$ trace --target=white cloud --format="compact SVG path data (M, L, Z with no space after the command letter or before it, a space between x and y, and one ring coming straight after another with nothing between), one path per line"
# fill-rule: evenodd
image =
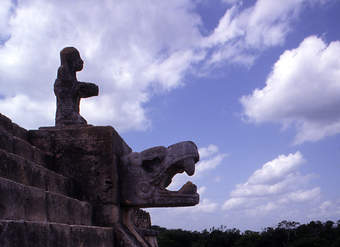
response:
M200 157L200 161L196 164L196 169L195 174L196 176L200 176L205 171L214 169L221 164L224 159L229 155L225 153L219 153L219 147L213 144L208 145L210 146L199 148L198 152L199 152Z
M219 150L217 146L212 144L208 145L210 146L199 148L199 150L198 150L200 157L200 159L203 159L212 155L218 152Z
M219 154L208 160L203 160L198 163L196 169L197 173L199 174L207 170L215 169L218 165L220 165L224 158L227 157L227 154Z
M195 212L213 213L214 212L217 210L218 206L218 204L206 198L203 198L198 205L191 208L189 209Z
M210 36L206 37L202 42L202 47L214 47L214 51L210 54L209 65L226 61L248 65L251 65L259 52L267 48L283 44L287 35L290 31L292 22L296 19L302 8L314 3L323 3L323 0L295 0L283 1L261 0L256 1L255 5L251 6L247 8L243 8L243 1L231 1L227 0L226 2L233 5L231 8L227 9L224 15L220 20L218 25Z
M197 189L197 191L201 196L205 193L206 189L206 187L204 186L200 187Z
M231 196L240 197L238 196L244 197L242 196L252 197L265 196L276 195L285 193L293 188L293 190L296 186L301 185L310 179L310 176L302 176L298 173L292 173L271 184L266 183L264 184L258 183L260 184L253 184L249 183L249 179L246 183L235 186L237 188L231 192Z
M223 209L226 210L237 208L244 204L246 202L246 198L242 197L233 197L229 199L223 204Z
M328 216L332 216L336 215L339 216L340 214L340 199L337 200L333 201L328 200L323 202L322 202L319 208L321 211L321 215Z
M262 89L255 89L252 94L241 98L241 102L244 107L244 113L250 120L257 123L268 122L278 122L286 126L293 124L297 127L298 132L295 139L295 143L297 144L307 141L316 141L328 136L340 133L340 63L338 58L340 55L340 41L335 41L327 45L323 40L314 36L306 38L296 49L285 51L274 65L273 69L266 82L266 86Z
M193 3L189 0L178 0L162 2L151 0L146 2L134 1L106 1L99 4L95 0L79 1L55 1L29 0L27 1L18 1L15 14L9 17L8 12L10 1L1 1L1 33L7 33L11 36L0 48L0 71L1 77L0 90L3 97L0 101L1 111L26 128L32 128L47 124L52 125L54 120L49 117L42 117L36 112L45 112L45 101L48 105L55 104L53 85L59 63L59 51L66 46L74 46L78 48L85 62L84 72L78 73L78 79L98 83L101 95L92 100L84 100L81 107L82 114L92 124L112 124L120 130L135 129L142 129L150 124L146 115L144 105L150 98L154 90L171 90L181 85L183 78L194 62L201 59L203 52L193 52L192 48L202 38L197 28L200 24L200 17L192 11ZM5 104L18 94L23 95L37 108L26 109L26 114L22 114L17 103L10 109L5 108ZM27 115L32 116L33 121L27 121ZM54 108L49 115L54 114Z
M54 103L49 101L44 101L38 102L31 98L25 95L21 94L17 94L16 96L3 99L0 104L0 112L10 112L17 116L21 116L25 118L25 122L29 125L33 125L38 117L43 124L48 124L54 121ZM27 114L30 112L35 112L35 115ZM41 107L42 104L45 107Z
M260 215L265 215L283 211L287 213L290 213L290 208L295 209L297 204L302 204L305 206L314 201L320 200L321 192L320 187L308 188L311 175L301 175L298 169L304 161L302 154L299 151L294 154L284 155L280 155L275 159L264 164L261 169L256 170L248 179L245 183L237 185L235 189L230 193L230 197L224 203L222 208L227 211L235 211L252 216Z
M119 130L144 129L151 125L146 113L145 104L155 92L172 90L184 84L185 76L188 72L203 74L205 70L209 71L211 67L226 60L251 66L255 58L253 50L260 50L282 43L294 16L306 1L290 1L273 5L271 1L258 0L254 6L242 10L242 1L231 1L235 4L228 10L210 36L203 37L199 30L201 23L200 17L195 11L195 1L189 0L158 1L154 0L140 1L135 0L125 1L105 1L98 4L96 0L76 1L67 1L19 0L15 6L8 0L3 0L0 6L0 33L7 38L0 38L0 70L1 78L0 89L1 93L0 106L2 112L24 127L33 128L43 125L52 125L51 113L43 117L38 112L46 112L45 105L56 104L52 89L59 63L59 51L66 46L76 46L85 60L84 72L78 73L78 79L98 83L100 88L100 96L93 99L87 99L82 102L81 111L90 124L112 124ZM17 95L23 95L38 108L26 109L26 114L22 114L17 103L10 110L3 106ZM31 116L31 120L27 121L27 115Z
M320 206L315 207L313 211L308 214L308 217L313 218L320 220L329 220L331 219L338 220L340 215L340 198L333 200L327 200L323 201L318 205Z
M280 155L275 159L264 164L261 169L255 171L253 175L248 179L248 184L267 184L273 181L279 180L288 174L296 169L300 165L304 162L303 158L300 152L296 152L295 154L284 155Z
M302 190L296 191L289 193L281 200L280 201L281 203L298 202L303 202L307 201L312 200L319 197L321 193L320 189L321 188L317 187L309 190Z

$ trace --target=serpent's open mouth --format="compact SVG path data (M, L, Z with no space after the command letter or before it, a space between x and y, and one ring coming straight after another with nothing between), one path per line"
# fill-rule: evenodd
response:
M164 175L160 184L160 189L162 190L166 190L166 189L171 183L173 178L176 174L185 172L187 175L191 176L194 174L195 170L195 163L198 161L193 158L195 157L189 157L184 159L177 162L168 168ZM193 184L194 183L188 182L184 185L183 185L181 189L177 191L178 193L189 194L193 194L197 192L197 187Z
M123 164L120 170L122 179L121 180L122 191L121 195L122 199L122 203L126 206L145 207L163 207L192 206L198 204L199 200L199 196L197 192L197 187L191 182L187 182L177 191L172 191L167 188L171 183L173 178L176 174L184 172L191 177L195 171L195 165L199 159L198 151L196 145L192 142L182 142L166 147L156 147L145 150L140 153L131 153L123 160Z
M162 178L159 184L159 188L158 192L160 197L167 198L168 206L170 206L173 204L181 204L181 206L189 206L196 205L199 200L199 196L197 192L197 186L189 181L182 186L178 191L171 191L166 188L171 184L173 178L176 174L185 172L187 175L192 176L195 171L195 164L199 158L196 152L195 153L188 155L169 166L167 170L163 174Z

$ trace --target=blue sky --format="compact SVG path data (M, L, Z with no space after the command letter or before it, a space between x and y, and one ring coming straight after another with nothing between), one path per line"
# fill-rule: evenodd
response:
M103 1L49 1L35 0L15 1L5 0L0 2L0 112L27 129L54 125L55 99L52 89L59 63L59 51L66 46L74 46L78 48L85 62L84 70L78 74L78 80L96 82L100 88L100 96L81 101L81 114L92 124L114 126L130 146L136 151L159 145L167 146L181 141L193 140L199 148L201 160L196 167L196 174L191 178L182 174L174 177L170 189L177 189L190 179L198 186L201 196L201 204L190 208L150 209L153 223L170 228L180 228L196 230L222 225L232 228L259 230L268 226L273 226L282 220L295 220L303 223L312 220L340 220L340 195L338 191L340 168L340 40L339 24L340 2L335 0L291 0L285 1L263 0L243 0Z

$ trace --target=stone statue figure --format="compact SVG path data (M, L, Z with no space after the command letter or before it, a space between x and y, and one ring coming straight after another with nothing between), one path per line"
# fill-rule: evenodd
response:
M77 71L81 71L83 67L83 62L77 49L73 47L65 47L60 53L61 65L58 70L57 74L57 78L54 85L54 92L56 96L57 100L57 106L55 124L58 127L63 127L69 125L87 125L87 121L79 114L79 109L80 99L98 95L98 87L96 84L87 82L80 82L77 80L76 73Z
M151 227L150 215L142 209L156 207L184 207L197 205L199 201L199 196L196 185L189 181L176 191L167 189L176 174L185 172L191 177L195 171L195 165L199 160L198 148L192 141L186 141L171 145L167 147L161 146L152 147L140 152L134 152L111 126L89 126L84 118L79 115L79 99L98 95L98 86L92 83L79 82L76 77L76 72L82 70L83 62L77 49L70 47L66 47L60 53L61 61L54 87L54 91L57 98L56 128L44 128L37 131L31 131L31 139L35 144L53 155L53 169L74 182L74 194L77 199L90 203L93 210L90 226L111 227L114 234L115 243L99 246L130 247L158 247L156 233Z

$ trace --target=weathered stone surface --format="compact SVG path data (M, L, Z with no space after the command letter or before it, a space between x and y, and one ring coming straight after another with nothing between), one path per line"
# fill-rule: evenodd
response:
M62 194L70 197L74 197L75 193L75 186L73 180L69 178L67 178L61 175L49 170L44 170L48 172L46 172L44 178L45 176L45 190L53 192Z
M53 170L73 179L77 185L78 191L74 197L84 201L88 201L93 205L95 213L94 218L94 224L103 226L113 224L108 219L117 219L117 216L113 215L107 217L109 209L115 211L119 203L118 167L120 162L119 157L132 151L114 129L109 127L93 127L71 128L52 128L30 131L30 141L39 147L39 148L54 154L54 159ZM54 144L46 143L46 140L49 140Z
M193 175L195 168L195 164L199 159L196 145L191 142L178 143L167 148L163 147L157 147L146 150L140 153L132 153L131 150L112 127L97 127L87 126L74 128L70 126L66 128L42 128L38 130L29 131L29 141L45 152L52 153L54 157L51 168L55 171L73 179L77 185L75 197L81 200L89 201L93 207L93 225L113 226L118 240L130 247L139 246L157 246L156 233L150 230L150 218L134 214L134 207L185 206L196 205L199 200L199 196L196 192L196 186L189 182L178 191L167 191L166 188L174 175L185 171L189 175ZM54 212L53 221L59 220L67 223L67 218L59 218L58 214L64 210ZM58 204L60 200L54 200L55 207L61 209L67 206Z
M88 227L72 226L71 231L72 236L71 241L71 245L69 246L84 246L95 247L99 246L108 247L114 247L114 236L112 228L92 227Z
M12 131L13 135L21 139L26 140L27 140L28 136L28 132L27 130L12 122Z
M46 192L43 190L30 186L26 186L1 177L0 178L0 193L1 197L0 204L0 219L6 219L19 220L19 219L35 221L46 221L70 224L85 225L91 225L92 211L91 205L89 203L70 198L62 195L51 192Z
M22 157L31 161L33 161L33 152L34 154L33 146L29 143L19 138L14 136L13 139L13 153L14 153Z
M1 129L10 134L20 138L24 140L27 140L27 134L28 134L27 130L21 127L14 123L8 118L0 113L0 129Z
M21 219L35 221L46 221L45 193L43 190L32 187L22 185L7 179L1 178L0 176L0 193L1 197L0 204L0 219Z
M73 184L71 179L65 177L61 175L47 169L23 158L17 155L0 150L0 158L1 162L0 171L0 177L6 178L22 184L37 187L47 191L51 191L59 193L70 196L74 194Z
M53 155L51 153L45 152L34 146L32 146L33 148L32 153L33 151L33 157L32 161L38 164L47 168L49 168L53 162Z
M76 77L76 72L82 70L83 66L83 61L80 56L78 50L72 47L65 47L60 53L61 65L58 70L57 77L54 86L54 92L57 98L56 126L77 125L86 125L87 123L85 119L79 115L79 109L80 99L84 98L98 95L98 86L92 83L84 82L79 82Z
M113 232L112 228L92 227L72 225L71 226L63 224L40 222L14 221L0 220L0 246L3 247L115 247L114 242Z
M28 139L31 144L37 147L41 150L45 152L51 152L53 151L54 139L54 135L52 131L48 131L47 129L42 129L40 130L29 130L28 133Z
M51 160L50 154L42 151L27 141L24 140L15 136L13 136L13 150L12 152L30 161L32 161L44 166L48 167Z
M4 115L0 113L0 128L4 129L6 131L11 133L13 128L13 126L12 122L9 118Z
M94 220L93 225L104 226L111 226L116 223L120 221L121 214L120 213L120 205L116 204L107 204L95 203L93 207L93 218Z
M25 247L29 246L25 240L26 240L26 236L27 232L25 230L26 227L23 221L17 221L19 222L11 221L6 221L0 220L0 246L3 247Z
M71 229L71 225L52 223L48 223L50 224L41 224L44 225L48 230L48 243L47 247L72 247L71 242L72 242L71 237L72 239Z
M165 189L171 182L173 176L184 171L190 176L194 174L195 168L195 164L199 159L197 148L193 142L182 142L169 146L168 148L162 147L156 147L148 149L140 153L134 152L122 157L122 162L120 168L120 182L121 202L123 206L130 207L167 207L190 206L196 205L199 201L199 197L196 186L190 182L186 183L179 191L169 191Z
M50 192L46 192L46 199L47 215L48 221L53 222L69 224L82 225L92 225L91 218L92 220L92 208L90 204L86 202L84 202L74 199L58 194Z
M6 130L0 128L0 149L1 149L5 150L9 152L13 152L13 136L9 133L5 131Z

